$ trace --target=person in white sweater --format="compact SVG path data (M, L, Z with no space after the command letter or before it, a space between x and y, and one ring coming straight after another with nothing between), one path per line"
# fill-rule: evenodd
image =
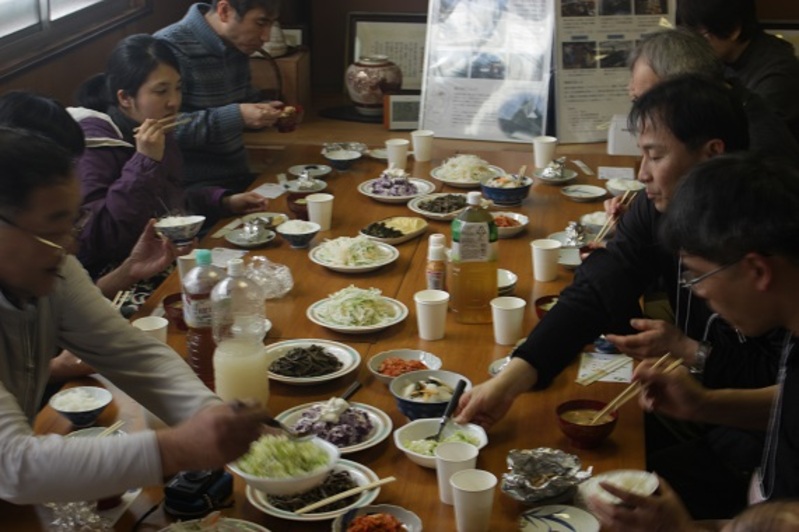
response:
M232 408L207 389L175 351L134 328L110 306L77 260L66 252L73 239L73 223L79 213L80 191L69 153L49 139L28 131L0 127L0 247L0 499L18 504L88 500L119 493L134 487L156 485L177 472L221 467L247 451L250 443L259 437L265 412L248 408ZM169 425L167 429L139 431L120 438L67 439L57 435L36 435L31 427L48 377L50 358L61 347L67 348Z

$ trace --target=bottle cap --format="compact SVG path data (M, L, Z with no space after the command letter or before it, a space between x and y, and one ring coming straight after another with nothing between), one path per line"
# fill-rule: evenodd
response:
M467 201L468 205L473 206L480 206L481 204L482 196L481 192L477 191L470 191L467 195Z
M210 250L206 249L196 249L194 255L195 261L197 265L210 265L212 262L212 254Z
M237 259L230 259L227 264L227 272L229 276L234 277L242 276L244 273L244 263L242 259L235 258Z
M444 246L440 245L430 245L428 248L428 252L427 259L433 261L444 261L446 257L445 256L445 250Z
M445 235L441 233L435 233L429 236L429 245L432 246L437 245L446 246L447 240Z

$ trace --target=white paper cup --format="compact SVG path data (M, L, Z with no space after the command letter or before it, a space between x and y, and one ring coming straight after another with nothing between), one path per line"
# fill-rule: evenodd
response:
M455 509L457 532L485 532L489 531L495 489L497 482L496 476L487 471L475 469L467 469L454 473L450 478L450 482L453 492L453 498Z
M462 470L475 468L479 450L474 446L465 442L446 442L438 445L435 450L437 476L440 500L443 504L453 505L453 499L452 487L450 484L450 479L453 474Z
M538 136L533 138L533 147L535 163L536 168L543 168L553 161L558 140L556 137L548 136Z
M406 139L400 139L390 139L385 141L385 144L387 152L388 166L404 170L406 167L407 162L408 148L410 141Z
M523 336L523 322L526 302L523 298L504 296L492 299L490 303L492 310L492 317L495 342L500 345L515 345L518 340Z
M424 340L438 340L444 338L448 304L450 296L448 292L440 290L422 290L414 294L414 299L416 308L418 329L420 338Z
M132 322L132 325L137 328L156 339L164 343L167 341L168 320L166 318L155 316L147 316L145 317L139 318Z
M559 241L552 239L539 239L531 242L534 279L540 282L546 282L556 280L558 271L558 262L560 251L562 245Z
M433 130L417 130L410 133L413 145L413 151L414 157L417 162L426 162L431 160L434 134Z
M330 230L332 223L333 201L335 196L325 193L316 193L308 195L305 199L307 206L309 221L319 224L322 231Z

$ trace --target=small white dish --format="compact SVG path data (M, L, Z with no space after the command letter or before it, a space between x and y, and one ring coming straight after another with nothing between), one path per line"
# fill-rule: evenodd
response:
M342 365L338 370L328 374L311 377L293 377L282 375L269 371L267 378L288 384L297 385L312 385L332 380L342 376L358 368L361 360L359 352L350 346L341 343L323 339L295 339L275 343L267 346L266 351L269 359L276 360L294 348L306 348L312 345L320 346L327 352L339 359Z
M415 185L418 193L405 196L393 196L371 193L373 183L378 181L379 177L365 181L358 185L357 189L360 193L377 201L387 203L406 203L410 200L416 197L426 195L432 193L435 189L435 185L431 182L423 179L415 178L408 178L408 181Z
M421 218L417 217L391 217L374 223L382 222L386 223L396 218L407 218L414 221L415 229L396 237L381 237L370 235L365 232L366 228L362 229L359 233L373 240L387 244L396 245L410 240L424 233L428 226L428 222Z
M387 150L382 148L378 148L374 149L366 150L366 155L375 159L382 160L387 160L388 158Z
M323 312L325 308L330 302L329 298L323 299L312 304L307 310L306 314L309 320L316 324L327 328L333 331L348 334L366 334L380 331L403 321L408 315L408 309L402 302L388 297L382 297L383 301L392 307L393 315L382 322L378 324L365 326L358 326L340 325L329 321L323 317Z
M637 192L645 189L645 185L636 179L632 179L612 178L607 181L606 186L607 189L612 195L617 196L623 195L626 191L633 192Z
M561 189L561 193L570 199L576 202L591 202L602 198L606 196L607 192L604 188L591 185L569 185Z
M529 218L525 215L518 213L510 212L506 212L492 212L491 214L495 219L500 216L506 217L517 221L519 225L507 227L498 227L498 237L502 239L514 237L522 232L526 228L529 223Z
M431 177L449 186L457 188L479 188L482 181L490 178L506 175L505 170L495 165L488 165L489 173L486 175L482 176L478 179L448 179L443 176L443 172L441 166L432 169L430 173Z
M523 532L600 532L600 523L593 515L586 511L576 507L567 505L549 505L533 508L522 513L519 522L519 529Z
M397 449L401 451L413 462L423 467L435 469L435 456L419 453L406 448L404 443L424 439L435 434L438 430L441 421L439 417L433 418L421 418L410 422L394 430L394 442ZM451 421L445 425L442 432L441 441L458 431L464 432L478 441L477 448L482 450L488 443L488 437L484 429L477 424L469 423L462 425Z
M276 233L270 230L262 230L254 237L247 237L245 229L240 228L232 230L225 234L224 238L229 242L240 247L249 249L263 246L274 240Z
M380 242L375 242L374 245L379 247L382 252L382 258L369 264L353 266L334 263L329 260L325 254L324 244L317 246L310 250L309 255L311 261L333 271L344 273L363 273L373 271L392 263L399 258L399 251L392 245Z
M314 179L312 180L310 186L300 188L301 182L297 179L288 181L284 184L284 188L291 193L308 192L319 192L327 188L327 184L324 180ZM301 184L306 185L306 182Z
M564 168L562 172L562 176L557 178L544 177L543 169L539 169L534 172L534 176L539 179L544 183L554 185L559 185L567 183L572 181L578 176L577 172L571 169Z
M403 527L403 532L422 532L422 521L416 514L404 508L398 506L385 504L380 504L376 505L371 505L351 510L345 514L337 516L332 525L332 532L346 532L350 523L358 516L381 513L391 515L401 522Z
M655 492L659 485L658 476L650 472L638 470L616 470L596 475L578 486L578 496L582 501L587 502L589 498L595 496L610 504L617 504L621 502L619 498L603 489L598 483L605 482L610 483L624 490L629 491L640 496L648 496Z
M319 178L327 175L333 170L330 166L322 164L303 164L290 167L287 172L299 177L302 173L307 171L308 175L313 178Z
M549 235L547 238L557 240L563 245L559 252L559 259L557 262L568 269L576 269L582 262L579 247L568 244L567 235L565 231L561 231ZM593 241L593 235L588 234L585 239L586 243Z
M499 268L501 269L497 269L498 283L498 293L500 296L511 295L515 288L518 279L517 275L509 270Z

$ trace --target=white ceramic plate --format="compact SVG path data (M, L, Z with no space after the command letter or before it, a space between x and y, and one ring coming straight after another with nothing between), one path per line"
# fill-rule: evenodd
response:
M329 303L329 298L323 299L312 304L307 310L307 317L313 322L336 332L354 334L366 334L383 330L404 320L408 314L408 309L404 304L397 300L386 297L382 297L386 302L394 308L394 317L386 320L385 322L376 325L366 326L348 326L331 323L321 317L319 310Z
M401 522L403 526L402 530L406 532L422 532L422 521L416 514L404 508L398 506L385 504L378 504L359 508L355 508L343 515L336 517L332 524L332 532L345 532L347 527L352 520L359 516L380 513L391 515L395 517Z
M566 245L567 239L566 231L561 231L549 235L547 238L560 241L563 246L560 250L558 263L567 268L568 269L575 269L580 265L582 261L580 257L579 247ZM593 241L593 234L588 233L585 238L585 243Z
M317 246L310 250L309 257L313 262L334 271L344 273L362 273L372 271L396 261L399 256L399 251L392 245L376 241L375 245L379 246L383 252L383 258L367 265L352 266L336 264L329 261L324 258L323 245Z
M554 178L544 177L543 173L543 169L539 169L534 172L535 177L539 179L546 184L559 185L567 183L573 180L577 177L577 172L571 169L564 168L562 173L562 177L558 178Z
M565 505L549 505L535 508L525 511L521 516L519 522L519 529L524 532L599 532L600 525L597 519L588 512L577 507Z
M311 385L332 380L355 370L359 366L361 358L357 350L342 343L321 339L295 339L275 343L267 346L267 355L271 358L276 359L283 355L293 348L307 347L313 344L321 347L331 354L337 357L342 363L341 369L329 374L312 377L291 377L277 374L270 371L268 375L270 379L288 384L301 385Z
M260 525L239 519L225 517L221 517L217 523L218 524L223 524L230 527L231 530L239 530L243 532L268 532L270 530ZM198 531L202 530L200 526L202 519L194 519L173 524L160 530L159 532L171 532L174 530L190 530L186 526L196 526Z
M414 212L433 220L452 220L466 208L466 206L460 209L446 213L436 213L425 210L420 207L420 204L427 201L435 199L436 197L450 195L461 196L466 197L466 194L460 193L436 193L425 196L420 196L413 199L408 202L408 208ZM491 206L490 202L483 200L483 206Z
M332 167L322 164L304 164L292 166L288 169L289 173L299 177L306 170L311 178L317 178L328 175L332 171Z
M375 407L362 403L351 402L349 406L365 411L373 425L373 429L361 443L339 448L341 454L350 454L376 445L387 438L392 431L393 425L389 416L381 410ZM322 404L323 402L313 402L294 407L277 415L276 419L291 427L300 420L302 412L317 404Z
M227 232L224 237L227 241L237 246L244 248L255 248L263 246L269 243L275 238L276 234L274 231L268 230L263 230L258 236L258 238L251 239L245 236L245 230L242 228L238 228Z
M616 504L622 501L615 496L600 487L599 482L608 482L617 486L622 489L632 492L641 496L648 496L655 492L659 484L657 475L646 471L636 470L614 470L597 475L589 479L578 486L578 499L586 503L590 497L596 496L608 503Z
M606 196L607 192L604 188L591 185L572 185L561 188L561 193L570 199L576 202L591 202L602 198Z
M288 520L306 522L329 520L354 508L367 505L376 499L380 491L379 487L362 492L353 504L344 508L328 512L300 514L279 509L273 506L268 500L266 494L252 488L248 485L246 489L246 496L251 504L268 515ZM378 476L370 469L358 463L340 458L333 471L348 471L358 485L365 485L379 480Z
M457 188L479 188L483 179L490 179L498 176L507 175L503 168L493 165L489 165L488 168L491 173L483 177L479 180L470 181L462 180L450 180L442 177L442 167L440 166L432 169L430 175L435 179L447 185Z
M406 203L410 200L416 197L426 195L431 193L435 190L435 186L432 182L418 178L409 178L408 180L417 187L418 192L416 194L404 196L391 196L376 194L371 192L372 184L380 178L375 178L363 182L357 187L358 191L364 195L381 202L388 203Z
M299 185L300 181L295 179L288 181L284 184L284 188L290 192L294 193L299 192L319 192L327 188L327 184L324 180L314 179L313 182L313 186L310 188L300 188Z
M502 239L506 238L510 238L519 234L526 228L529 222L529 218L522 214L511 212L491 212L492 216L496 219L499 216L504 216L515 220L520 223L518 226L510 227L498 227L498 237Z
M366 156L367 155L375 159L382 160L387 160L388 158L387 150L382 148L377 148L375 149L371 149L366 152Z
M428 223L421 218L413 218L422 222L416 230L406 233L401 236L390 238L383 238L366 234L363 228L360 232L361 234L373 240L387 244L396 245L410 240L424 233L428 227ZM392 218L388 218L380 221L385 222Z

